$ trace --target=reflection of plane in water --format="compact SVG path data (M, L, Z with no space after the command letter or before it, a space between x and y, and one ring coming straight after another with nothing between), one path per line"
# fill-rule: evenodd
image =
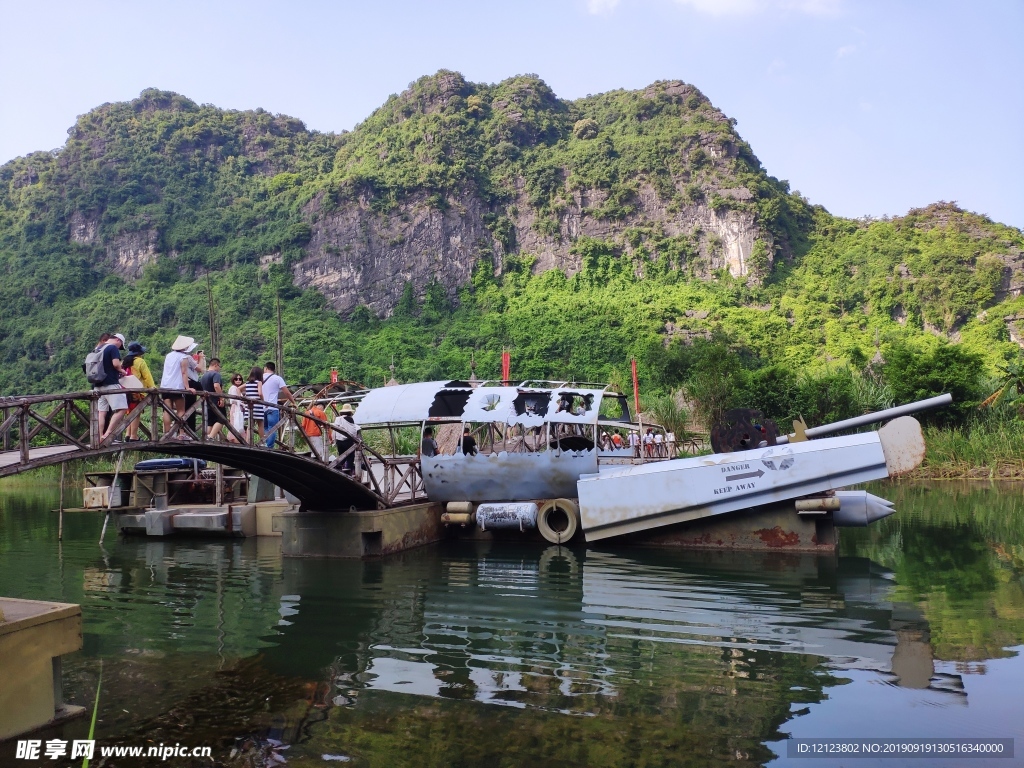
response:
M405 559L402 579L389 586L389 570L372 563L284 562L285 590L289 595L287 625L266 660L274 667L311 678L328 666L347 696L358 695L359 688L568 711L592 711L597 697L613 697L646 676L657 682L678 674L692 677L690 690L700 689L702 681L726 675L751 679L778 661L777 653L820 656L827 668L873 670L901 687L930 688L966 697L958 675L935 675L927 623L915 607L891 602L891 574L867 559L771 553L645 552L639 557L551 548L541 553L503 549L484 553L468 548L457 557L424 553ZM333 591L341 583L353 611L338 611ZM411 583L408 567L423 569Z

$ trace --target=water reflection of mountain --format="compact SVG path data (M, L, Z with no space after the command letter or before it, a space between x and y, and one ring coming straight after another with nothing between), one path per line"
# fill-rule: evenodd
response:
M284 563L284 579L290 613L278 647L267 651L269 664L307 677L328 666L351 687L532 708L591 713L642 684L679 691L735 693L738 680L758 681L776 674L787 658L821 657L829 668L875 670L899 686L962 691L959 679L935 677L926 621L914 607L891 603L891 574L868 560L764 553L665 553L644 551L627 555L550 549L542 551L504 547L490 550L469 548L407 554L399 578L392 581L390 565L365 563Z

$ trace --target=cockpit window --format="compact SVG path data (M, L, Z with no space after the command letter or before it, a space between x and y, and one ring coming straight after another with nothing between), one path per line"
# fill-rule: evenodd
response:
M546 393L532 392L520 392L516 398L513 405L518 416L536 416L543 417L547 415L549 403L549 395Z
M564 392L559 395L556 408L556 413L565 413L575 415L583 415L592 409L594 398L592 394L584 394L568 392Z
M602 398L599 415L600 419L606 421L620 421L627 422L631 421L630 413L626 397L621 395L615 396L606 395Z
M428 418L460 417L473 390L459 390L442 390L437 393L428 411Z

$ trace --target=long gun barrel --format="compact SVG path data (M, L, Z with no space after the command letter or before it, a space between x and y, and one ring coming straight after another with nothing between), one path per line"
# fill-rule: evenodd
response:
M909 415L934 408L945 406L952 403L952 395L947 393L936 397L910 403L848 419L808 429L804 432L807 438L815 438L888 420L901 416ZM793 435L783 435L776 439L777 443L788 443Z

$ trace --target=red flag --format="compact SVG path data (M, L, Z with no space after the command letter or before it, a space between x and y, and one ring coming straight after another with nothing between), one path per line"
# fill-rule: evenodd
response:
M503 350L502 355L502 381L507 384L510 382L510 354L508 350Z

